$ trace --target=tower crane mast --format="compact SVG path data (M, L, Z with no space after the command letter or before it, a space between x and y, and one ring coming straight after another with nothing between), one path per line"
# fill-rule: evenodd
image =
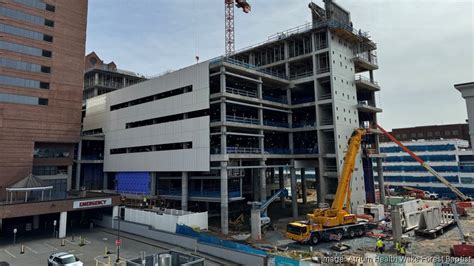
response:
M235 43L234 20L234 3L237 8L242 8L244 13L248 13L251 11L251 7L249 3L245 0L225 0L225 55L228 56L232 54L235 50Z

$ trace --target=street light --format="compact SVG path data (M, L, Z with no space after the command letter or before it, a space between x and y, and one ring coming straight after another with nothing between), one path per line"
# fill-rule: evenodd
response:
M120 247L121 243L120 236L120 226L121 206L117 206L119 207L118 211L117 220L118 220L117 233L116 248L117 246L117 257L116 262L118 263L120 260Z
M57 224L57 220L54 220L53 223L53 237L56 237L56 230L55 229Z
M13 229L14 237L13 244L16 244L16 238L17 228L15 228Z

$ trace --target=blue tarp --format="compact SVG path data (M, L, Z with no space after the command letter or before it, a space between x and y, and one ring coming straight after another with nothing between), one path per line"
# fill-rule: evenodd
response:
M150 195L150 174L147 172L120 172L116 174L116 188L117 192L121 193L132 194L146 195Z
M265 251L253 248L247 245L242 244L227 240L223 240L213 236L203 233L196 232L192 228L185 225L176 225L176 233L179 234L188 236L199 239L197 241L204 243L223 247L251 254L265 256L267 255Z

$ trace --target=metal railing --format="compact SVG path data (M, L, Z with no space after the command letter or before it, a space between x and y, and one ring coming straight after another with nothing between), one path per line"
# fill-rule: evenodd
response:
M330 71L330 68L329 67L325 67L323 68L318 68L316 72L318 74L320 74L325 73Z
M315 127L316 125L316 121L297 121L299 122L295 122L292 124L292 128L300 128L311 127Z
M375 81L370 79L370 78L360 75L356 75L355 80L356 81L365 81L378 86L378 83Z
M291 150L288 148L265 148L265 153L272 154L291 154Z
M231 122L242 123L247 124L260 125L260 120L256 118L252 118L235 116L227 115L226 117L226 121Z
M274 121L264 120L263 123L264 125L269 126L280 127L285 128L289 128L289 123L285 122Z
M292 99L292 103L293 105L296 104L301 104L305 103L314 102L315 100L316 99L312 96L308 97L302 97L294 99Z
M318 96L319 100L325 100L333 98L331 97L333 96L329 93L330 94L322 94Z
M358 101L358 105L367 106L374 107L375 109L376 105L375 102L366 100L362 100L364 101Z
M240 89L238 89L230 87L226 87L226 92L229 93L237 95L244 96L248 97L257 98L257 93L253 91L248 91Z
M328 47L328 42L323 42L325 43L320 43L316 44L316 50L320 50L324 49Z
M290 79L293 80L291 79L295 79L311 76L313 75L313 71L311 71L313 70L304 72L296 73L290 73Z
M294 148L293 150L294 152L292 153L297 154L318 154L318 147L313 147L315 148Z
M227 153L230 154L259 154L261 153L261 149L260 148L246 147L227 147Z
M284 74L280 73L267 69L258 69L258 66L231 58L223 56L210 60L210 64L218 63L220 62L224 62L250 69L266 74L280 78L287 79L287 78Z
M320 121L320 125L333 125L333 118L321 118Z
M356 54L356 58L358 58L372 64L377 65L378 65L377 61L377 57L374 53L370 53L370 58L368 52L364 52Z
M275 97L271 96L263 95L262 99L274 102L280 102L278 103L288 104L288 99L284 96L279 97Z
M219 188L206 188L208 189L198 190L189 190L188 192L188 196L193 197L220 197L221 192ZM183 193L181 188L169 188L167 189L159 189L158 191L159 195L168 196L179 196ZM231 187L229 188L228 189L228 193L229 197L241 197L240 188L235 187Z

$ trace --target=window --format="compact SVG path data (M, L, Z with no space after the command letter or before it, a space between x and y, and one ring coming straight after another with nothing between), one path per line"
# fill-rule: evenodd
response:
M50 67L43 66L36 64L29 63L15 60L6 58L0 58L0 66L2 67L20 70L24 71L35 72L50 73Z
M0 32L2 32L10 34L21 37L37 40L41 40L49 42L53 42L53 37L42 33L25 29L18 27L13 26L0 23Z
M418 132L417 134L418 138L423 138L423 132Z
M434 136L438 137L442 135L441 134L440 131L435 131L434 134Z
M445 134L445 136L450 136L451 135L451 131L448 130L444 132Z
M0 41L0 49L16 52L29 55L38 56L48 57L52 57L52 52L50 51L40 49L28 46L12 43L4 41Z
M412 138L416 138L416 133L412 132L414 133L410 133L410 137Z
M191 85L187 86L168 91L153 95L145 97L122 103L111 106L110 109L112 111L132 106L146 103L150 102L179 95L190 92L192 92L193 87L194 86Z
M45 3L40 0L13 0L17 3L21 4L35 8L45 10L52 12L55 12L55 6L48 4Z
M35 97L19 95L12 94L0 93L0 102L7 103L25 104L32 105L48 105L48 99Z
M403 133L402 135L402 139L406 139L407 138L407 134Z
M453 130L452 133L453 136L457 136L459 133L459 131L457 130Z
M3 7L0 7L0 15L3 16L9 17L15 19L32 23L40 25L45 25L50 27L54 27L54 22L50 20L37 16L33 15L20 11Z
M42 146L36 146L39 145L35 145L33 156L34 154L34 158L69 158L70 156L70 148L68 147L51 147L45 146L40 144Z
M26 88L43 89L49 89L49 83L35 80L31 80L27 79L12 77L8 76L0 75L0 84L9 86L13 86Z
M192 142L184 142L180 143L176 143L162 144L154 145L140 146L121 148L110 149L110 154L119 154L132 153L153 152L160 151L175 150L188 149L192 149Z
M207 116L209 115L209 109L203 109L205 110L201 110L185 113L181 113L179 114L162 117L138 121L127 123L126 126L127 129L131 128L142 127L157 124L165 123L182 120L184 119L190 119L198 117ZM186 118L185 117L186 114Z
M428 132L427 135L429 137L433 137L433 132Z

